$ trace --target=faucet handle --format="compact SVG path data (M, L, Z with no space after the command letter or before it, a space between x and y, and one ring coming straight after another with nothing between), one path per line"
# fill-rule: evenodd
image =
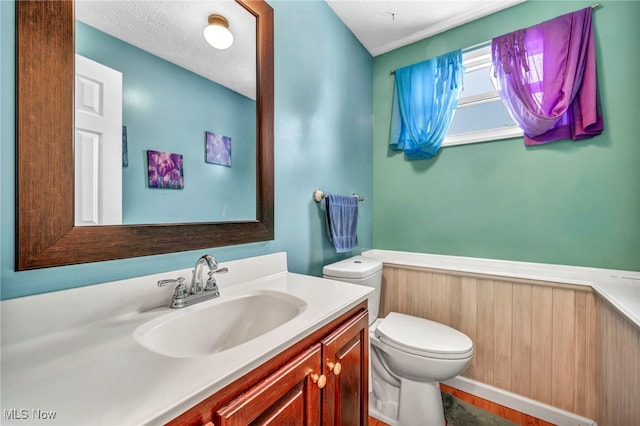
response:
M218 288L216 280L212 277L207 280L204 290L205 291L214 293L215 295L219 295L219 288Z
M219 289L217 285L216 279L213 276L213 274L218 273L226 273L228 272L228 268L224 267L225 268L214 269L216 270L211 270L208 274L208 278L205 286L204 291L214 292L217 295L219 295Z
M170 279L160 280L156 283L158 287L162 287L166 286L170 284L177 284L174 290L174 292L170 306L172 308L180 308L185 306L185 300L188 294L184 281L185 281L184 277L180 277L176 279Z
M185 301L188 295L188 292L184 283L184 279L185 278L181 277L176 280L178 284L175 288L170 307L173 308L180 308L185 306Z
M184 284L184 277L179 277L176 279L168 279L160 280L156 283L158 287L163 287L172 284L176 283L177 284Z

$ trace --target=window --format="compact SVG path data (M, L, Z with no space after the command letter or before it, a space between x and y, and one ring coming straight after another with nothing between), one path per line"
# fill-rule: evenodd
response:
M479 47L463 53L463 64L465 68L465 73L463 77L463 87L455 114L447 135L442 146L450 146L503 139L522 136L523 132L514 121L504 106L497 92L491 71L491 44L488 43Z

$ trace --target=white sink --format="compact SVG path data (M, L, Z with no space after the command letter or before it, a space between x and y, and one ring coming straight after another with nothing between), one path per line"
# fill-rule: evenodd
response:
M206 356L232 348L271 331L299 315L308 306L303 300L283 292L273 291L255 291L248 294L225 300L224 294L217 299L173 311L139 326L134 332L135 340L149 350L167 356L179 358L190 358Z

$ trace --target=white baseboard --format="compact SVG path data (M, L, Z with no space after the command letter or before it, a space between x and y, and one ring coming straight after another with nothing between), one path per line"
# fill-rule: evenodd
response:
M460 376L441 382L454 388L512 409L559 426L598 426L595 421L525 397L470 379Z

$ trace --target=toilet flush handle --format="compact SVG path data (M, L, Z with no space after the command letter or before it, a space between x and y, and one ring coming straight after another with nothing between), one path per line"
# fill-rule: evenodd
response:
M337 363L330 362L327 364L329 371L332 371L336 376L340 374L341 370L341 365L338 361Z

